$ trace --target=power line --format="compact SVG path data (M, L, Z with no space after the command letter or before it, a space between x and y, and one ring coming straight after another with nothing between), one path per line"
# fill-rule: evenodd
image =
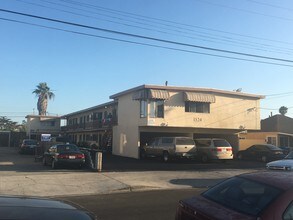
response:
M239 36L249 38L274 42L285 44L293 45L293 43L275 40L264 38L241 34L215 29L192 25L178 22L157 18L141 15L136 14L118 10L111 9L104 7L88 4L72 0L58 0L69 4L77 5L98 10L102 10L108 12L130 17L140 20L148 21L150 21L148 20L166 22L164 23L159 23L159 24L163 25L167 25L165 23L172 24L180 25L182 26L189 27L206 30L216 32L223 33L231 35ZM49 2L48 0L40 0L42 1Z
M258 4L267 6L271 7L285 10L289 11L293 11L293 9L279 6L267 3L260 2L253 0L245 0L247 1Z
M240 11L247 13L259 15L267 17L269 17L282 20L291 21L292 23L293 19L289 18L282 17L278 16L270 15L262 13L257 12L244 9L242 9L238 8L225 5L212 2L211 2L204 0L195 0L198 1L208 4L218 6L216 7L221 7L235 10Z
M117 24L122 25L129 27L137 28L150 31L153 31L174 36L179 36L203 41L208 42L226 44L246 48L262 51L279 53L288 55L292 55L293 50L287 48L277 47L270 45L261 43L257 43L238 39L234 39L230 37L220 36L211 36L207 33L199 33L191 29L186 30L194 32L197 34L194 34L184 31L180 31L173 29L168 28L164 28L148 24L139 22L134 22L140 25L147 25L151 27L159 28L160 29L148 28L144 27L115 21L82 14L70 11L47 6L35 3L28 2L23 0L14 0L16 1L36 6L46 8L84 17L95 19ZM128 22L133 22L133 21L122 19L124 18L115 17L90 11L64 5L65 4L59 4L55 2L51 2L46 0L42 0L45 2L56 5L86 12L100 15L109 17L113 19L117 19L122 20ZM171 33L163 30L171 31L176 33ZM175 26L174 28L178 28L183 29ZM193 38L193 35L198 36ZM272 49L266 49L270 47ZM192 34L192 36L188 35ZM174 26L169 25L172 27Z
M215 48L207 47L196 45L179 42L172 41L168 40L151 37L123 32L108 29L81 24L55 19L29 14L14 11L2 9L0 7L0 11L8 13L15 14L27 17L54 22L56 23L60 23L68 25L80 27L90 29L101 31L114 34L123 35L125 36L137 38L149 40L156 41L164 43L173 44L183 46L196 48L200 49L213 51L223 53L227 53L236 55L252 57L256 58L272 60L277 61L293 63L293 60L271 57L245 53Z
M51 27L43 25L34 24L32 23L15 20L12 19L0 18L0 20L6 21L23 24L40 27L54 30L66 32L85 36L98 38L116 41L121 42L134 44L139 45L148 46L158 48L166 49L176 51L184 52L202 55L217 57L222 58L251 62L258 63L274 65L281 66L289 67L293 67L293 65L269 62L256 60L242 58L219 55L206 53L194 51L183 49L169 47L151 44L138 42L109 37L102 36L91 34L75 31L67 30L59 28Z

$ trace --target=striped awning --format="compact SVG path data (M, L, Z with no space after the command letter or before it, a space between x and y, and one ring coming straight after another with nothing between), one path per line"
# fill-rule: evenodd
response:
M214 95L202 93L186 92L184 92L184 99L185 101L196 102L213 103L215 103L216 99Z
M151 99L166 100L170 98L169 92L165 90L150 89L146 89L144 90L140 90L133 94L133 100L142 100Z
M165 90L161 90L151 89L149 91L148 98L151 99L155 99L166 100L170 98L169 92Z

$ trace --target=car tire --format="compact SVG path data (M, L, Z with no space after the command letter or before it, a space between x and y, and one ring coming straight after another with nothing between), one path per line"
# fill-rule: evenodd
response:
M164 163L169 162L170 158L170 156L168 152L166 151L164 151L163 154L163 161L166 162Z
M261 157L261 161L265 163L267 162L267 155L266 157L265 155Z
M55 161L53 160L52 159L52 164L51 165L52 169L57 169L57 165Z
M43 166L47 166L47 161L45 157L44 156L42 160Z
M202 154L201 157L201 162L203 163L207 163L208 161L208 156L206 154Z

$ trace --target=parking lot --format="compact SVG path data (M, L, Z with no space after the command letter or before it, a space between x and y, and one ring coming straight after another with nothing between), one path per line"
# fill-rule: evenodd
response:
M77 195L107 194L111 193L135 191L177 189L200 188L205 188L213 185L226 178L243 173L264 170L264 163L259 162L241 161L231 161L226 163L216 162L204 164L196 161L188 160L181 160L165 163L158 159L152 159L140 160L104 154L103 157L103 168L102 172L95 172L87 167L79 169L68 167L61 167L58 169L53 169L49 166L43 166L41 161L35 162L34 155L20 155L17 148L0 148L0 170L1 174L0 183L0 194L31 196L43 196L47 197Z
M125 172L148 171L210 171L244 169L242 170L250 169L257 170L265 168L265 164L261 162L232 160L224 163L219 161L212 161L208 163L202 163L196 160L189 160L185 159L172 161L165 163L159 158L150 158L142 160L117 156L108 154L103 154L103 163L102 172ZM68 167L61 167L58 169L54 170L49 166L43 166L41 160L35 161L34 155L18 154L18 148L2 148L0 150L0 169L1 173L18 172L32 172L30 173L39 172L90 172L90 169L86 167L79 169Z

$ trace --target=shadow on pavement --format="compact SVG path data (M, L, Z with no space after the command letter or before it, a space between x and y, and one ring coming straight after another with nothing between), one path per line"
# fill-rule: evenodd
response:
M177 185L183 185L190 186L194 188L208 188L213 186L221 182L227 178L221 178L219 179L176 179L170 180L170 183Z

